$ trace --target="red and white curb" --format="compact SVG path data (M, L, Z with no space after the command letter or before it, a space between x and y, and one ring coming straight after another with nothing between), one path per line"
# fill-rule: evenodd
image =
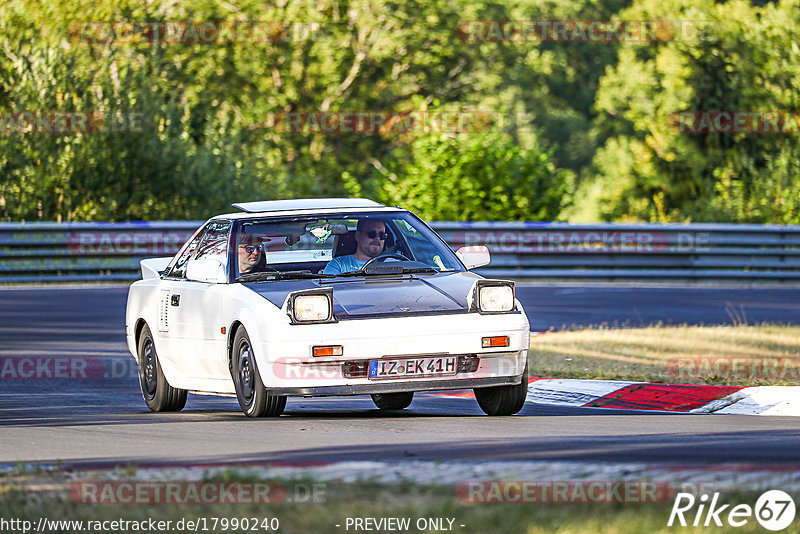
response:
M529 381L527 402L547 405L634 410L649 410L696 413L800 416L800 386L763 386L757 387L677 384L571 379L554 379L531 377ZM459 392L444 392L439 395L463 398L475 398L471 391Z
M800 386L763 386L759 387L747 387L708 404L703 407L692 411L700 413L745 414L754 415L775 415L796 416L800 415Z

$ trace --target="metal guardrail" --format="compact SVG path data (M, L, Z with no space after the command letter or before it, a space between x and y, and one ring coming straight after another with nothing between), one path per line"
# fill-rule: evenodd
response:
M500 277L527 278L683 280L800 281L800 226L728 224L629 224L499 223L446 223L433 225L438 233L455 248L464 244L483 244L488 246L493 255L487 274Z
M800 226L717 224L589 224L494 222L439 222L431 225L454 249L464 245L487 245L492 253L492 264L476 271L486 276L527 279L687 280L800 281ZM0 282L93 281L112 280L127 281L139 278L139 261L145 257L171 256L202 222L198 221L107 223L0 223Z
M174 255L180 247L202 223L202 221L165 221L160 222L104 223L0 223L0 282L91 281L116 280L125 281L134 280L140 277L139 261L144 258Z

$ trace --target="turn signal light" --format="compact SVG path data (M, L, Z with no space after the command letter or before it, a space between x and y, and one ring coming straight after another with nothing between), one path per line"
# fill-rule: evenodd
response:
M314 346L312 349L312 353L314 357L333 356L341 356L343 353L343 347L338 345L334 346Z
M494 337L482 337L482 348L500 347L509 347L509 336L496 336Z

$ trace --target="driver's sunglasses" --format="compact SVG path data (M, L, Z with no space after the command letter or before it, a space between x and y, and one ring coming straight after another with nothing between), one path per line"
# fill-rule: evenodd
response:
M379 232L375 230L370 230L365 232L368 237L368 238L373 239L377 237L381 240L386 240L388 236L388 234L387 233L383 231Z
M245 252L249 254L254 252L256 250L260 252L263 250L263 244L259 244L255 245L240 245L245 251Z

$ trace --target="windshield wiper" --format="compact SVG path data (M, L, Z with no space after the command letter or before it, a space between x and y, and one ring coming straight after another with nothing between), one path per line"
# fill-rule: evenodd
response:
M378 266L370 266L365 270L362 268L355 271L351 271L340 273L334 276L341 277L351 277L373 275L409 274L416 273L438 273L439 271L431 267L418 267L404 268L400 266L384 265Z
M241 275L234 280L237 282L243 282L262 281L274 280L305 279L328 278L336 276L331 274L318 273L314 273L309 270L299 270L297 271L269 271L250 273L246 273Z
M439 273L440 271L432 267L418 267L414 268L404 268L403 271L404 274L413 273Z

